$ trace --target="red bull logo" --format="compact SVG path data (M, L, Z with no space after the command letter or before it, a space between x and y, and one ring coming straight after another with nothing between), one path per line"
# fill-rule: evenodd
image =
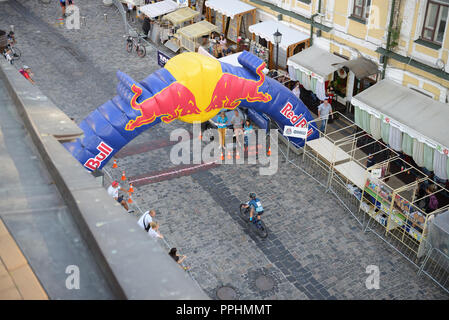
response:
M208 112L218 109L226 108L227 109L234 109L239 106L242 100L245 100L249 102L268 102L273 98L267 93L263 93L258 91L265 80L265 76L262 71L265 67L265 63L262 63L256 70L256 72L259 77L258 81L242 78L232 74L224 73L219 80L213 93L211 102L205 111Z
M101 152L98 154L93 158L88 159L84 164L85 167L93 171L94 171L101 166L102 162L112 153L113 149L113 148L103 142L102 142L97 146L97 150Z
M179 117L192 114L200 114L201 110L197 107L195 98L191 91L183 85L177 82L170 85L158 93L147 99L142 102L138 103L137 100L142 94L142 88L133 84L131 89L134 94L130 102L131 107L136 110L140 111L141 115L134 120L130 120L125 127L126 130L131 131L138 127L154 122L155 120L159 118L165 123L169 123Z
M293 109L293 105L289 102L287 102L284 107L280 110L280 113L289 120L292 125L291 126L304 128L307 124L307 120L305 118L303 114L296 115L292 110ZM314 129L309 129L307 133L307 137L308 137L312 134L313 130Z
M131 90L134 94L130 102L132 108L139 111L140 115L126 124L125 129L131 131L138 127L149 124L160 118L163 122L168 123L178 118L190 115L198 115L205 114L207 119L207 114L223 108L230 109L234 109L239 106L242 100L250 102L269 102L272 98L270 94L258 91L266 79L262 71L265 67L265 63L261 63L256 70L259 80L250 80L227 73L222 73L215 86L212 93L212 98L209 104L203 111L198 107L194 94L185 86L179 82L175 82L151 97L141 102L136 101L143 93L143 89L133 83Z

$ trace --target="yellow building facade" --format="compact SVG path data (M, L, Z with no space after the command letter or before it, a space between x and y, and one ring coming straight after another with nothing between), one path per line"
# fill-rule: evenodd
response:
M379 69L379 76L370 78L374 81L378 81L382 78L384 62L387 59L384 77L424 94L443 103L448 103L449 85L449 68L448 64L449 48L449 34L447 25L449 0L243 0L257 8L258 22L268 19L276 19L289 26L304 32L310 33L312 18L314 22L313 44L331 53L339 55L351 60L362 56L376 63ZM359 90L351 90L353 86L359 85L351 74L347 81L348 89L346 102ZM390 38L390 46L386 45Z

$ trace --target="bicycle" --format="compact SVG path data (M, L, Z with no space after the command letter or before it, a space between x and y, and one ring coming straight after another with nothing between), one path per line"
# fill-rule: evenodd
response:
M253 214L253 220L250 224L250 228L253 228L256 233L262 238L266 238L268 235L268 231L262 219L257 219L257 214ZM243 207L247 204L242 203L241 205L240 203L240 216L244 221L248 223L249 221L251 208L249 207Z
M126 45L126 49L128 53L130 53L134 50L140 58L143 58L146 54L146 50L145 46L142 42L142 36L138 34L139 35L135 36L129 35L127 38Z

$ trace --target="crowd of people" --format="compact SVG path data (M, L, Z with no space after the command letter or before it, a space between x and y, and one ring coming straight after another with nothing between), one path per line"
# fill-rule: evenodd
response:
M137 222L137 223L151 238L160 239L164 239L163 235L159 231L160 224L155 220L156 211L152 209L145 212L141 215ZM108 194L124 208L129 213L134 213L134 210L130 209L124 196L119 194L119 191L123 191L126 192L126 190L121 187L117 181L112 181L111 185L107 189ZM180 256L177 252L177 248L171 248L168 254L169 254L180 266L187 256L184 255ZM185 271L189 267L183 267Z
M233 117L229 120L226 115L225 111L221 111L217 119L217 125L219 136L219 143L222 150L225 150L226 148L225 140L227 128L232 125L234 134L236 139L237 146L240 147L245 146L245 151L248 146L249 139L249 135L253 133L253 125L249 119L244 120L239 111L235 108Z

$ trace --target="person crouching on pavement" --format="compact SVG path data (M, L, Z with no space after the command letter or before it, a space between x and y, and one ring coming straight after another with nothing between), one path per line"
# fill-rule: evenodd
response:
M19 69L19 72L29 81L33 84L35 84L34 80L31 78L34 74L31 72L31 68L25 65L24 64L23 68Z
M163 238L163 237L158 230L159 229L159 225L158 223L153 221L153 222L150 223L150 227L151 227L148 232L149 235L154 238Z
M130 210L128 206L128 205L124 199L123 195L120 195L119 197L119 189L124 190L118 185L120 184L116 181L113 181L109 187L107 191L110 196L112 197L118 202L126 209L128 213L130 213L134 212L134 210Z

